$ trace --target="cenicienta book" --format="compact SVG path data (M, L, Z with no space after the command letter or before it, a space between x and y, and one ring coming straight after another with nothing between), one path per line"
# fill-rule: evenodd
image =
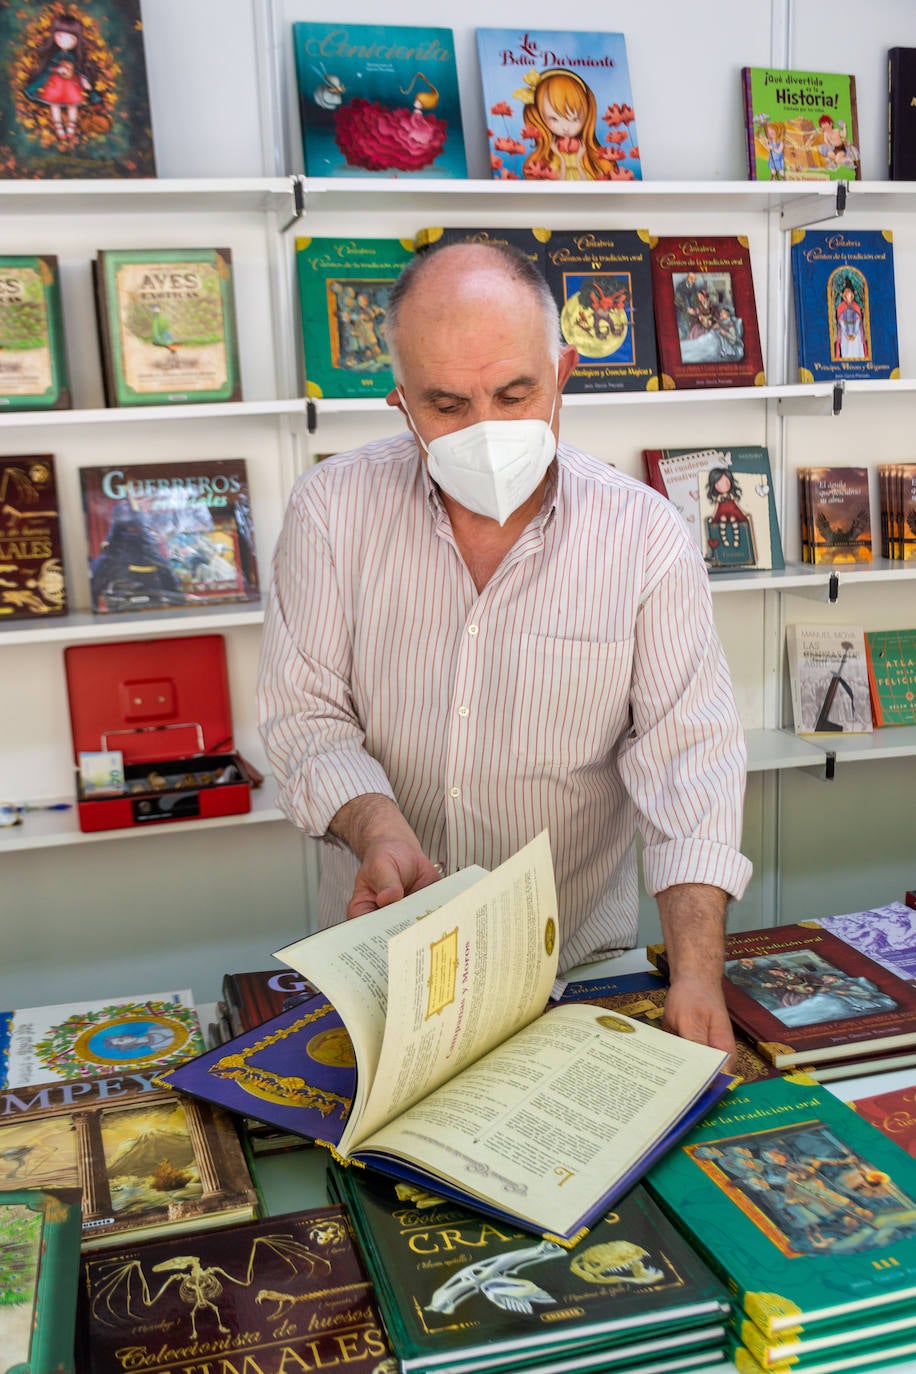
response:
M893 245L891 230L832 230L798 229L791 233L791 259L796 318L799 381L805 382L842 379L899 378L899 364Z
M59 508L53 456L49 454L0 457L0 623L7 619L35 619L64 614L67 608L66 585L62 557Z
M464 178L466 167L453 33L451 29L330 22L297 22L292 25L305 174L310 177L369 176L423 176Z
M492 174L496 180L630 180L643 178L624 34L620 33L479 28L477 37Z
M440 1368L531 1368L542 1361L592 1353L588 1369L601 1368L610 1357L620 1369L650 1354L696 1346L699 1365L703 1349L720 1343L729 1297L639 1184L571 1251L508 1226L498 1226L476 1212L369 1170L330 1167L328 1190L346 1205L403 1374Z
M23 1188L0 1194L0 1350L3 1369L11 1374L43 1374L44 1370L72 1374L81 1227L80 1194L74 1189L47 1190Z
M0 411L69 408L70 398L60 299L58 263L54 255L47 254L38 256L0 256Z
M19 0L0 0L0 51L3 55L4 80L0 84L0 178L124 178L156 176L139 0L53 0L24 3Z
M257 600L260 592L246 462L242 459L165 462L79 469L85 521L92 609L98 612L141 611L172 606L189 607Z
M242 399L232 275L232 256L228 247L150 250L102 250L92 262L107 404L115 406L231 401Z
M276 957L314 982L349 1034L357 1073L353 1104L344 1117L331 1101L319 1138L342 1161L365 1163L563 1243L572 1244L644 1171L653 1157L727 1086L722 1053L578 1002L544 1012L556 974L559 950L553 868L545 832L490 874L473 866L397 903L283 948ZM284 1074L270 1076L272 1100L296 1101L308 1091L308 1061L301 1055L299 1077L290 1081L284 1098ZM163 1077L179 1089L193 1063ZM302 1018L308 1003L282 1014ZM261 1045L258 1064L264 1068L267 1044ZM199 1080L191 1090L205 1094ZM263 1027L250 1034L263 1040Z
M753 180L851 180L861 178L855 76L843 74L747 67L742 72L749 178Z

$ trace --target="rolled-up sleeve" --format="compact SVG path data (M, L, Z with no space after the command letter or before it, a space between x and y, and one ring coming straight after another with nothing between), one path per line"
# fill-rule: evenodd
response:
M365 735L353 703L351 690L352 642L344 602L328 536L324 507L324 487L318 474L311 473L294 488L274 556L258 676L258 705L261 736L278 785L278 805L292 822L311 836L326 838L330 821L345 803L368 792L393 796L391 785L380 763L365 750Z
M708 574L699 551L674 512L657 502L652 513L642 596L637 616L631 696L632 728L617 757L621 778L636 807L643 839L643 867L646 888L651 895L677 883L702 883L718 886L737 899L744 894L753 869L740 850L746 770L746 746L728 671L713 620Z

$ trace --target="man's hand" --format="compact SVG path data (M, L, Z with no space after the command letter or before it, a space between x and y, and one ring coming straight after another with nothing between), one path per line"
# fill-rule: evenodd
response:
M340 809L332 820L330 831L345 841L361 861L346 914L347 919L384 907L438 880L442 873L424 853L414 833L392 800L380 794L370 794L353 800Z
M656 894L670 970L670 986L665 999L664 1028L690 1040L728 1051L730 1058L724 1069L734 1072L736 1054L733 1030L726 1010L722 987L724 967L724 937L727 894L719 888L701 884L684 884L670 887Z

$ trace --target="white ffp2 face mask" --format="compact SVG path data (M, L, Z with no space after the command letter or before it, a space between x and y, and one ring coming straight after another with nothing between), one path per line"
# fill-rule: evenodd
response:
M428 444L419 439L427 454L429 474L446 493L468 510L495 520L501 525L531 496L543 478L556 452L556 440L551 427L556 405L555 394L549 421L534 419L483 421L435 439ZM399 387L398 393L416 433L416 427Z

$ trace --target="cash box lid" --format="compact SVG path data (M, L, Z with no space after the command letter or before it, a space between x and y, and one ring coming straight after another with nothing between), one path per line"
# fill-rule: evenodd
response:
M121 750L125 763L149 763L209 753L233 751L231 707L223 635L203 635L73 646L64 651L75 762L81 751Z

